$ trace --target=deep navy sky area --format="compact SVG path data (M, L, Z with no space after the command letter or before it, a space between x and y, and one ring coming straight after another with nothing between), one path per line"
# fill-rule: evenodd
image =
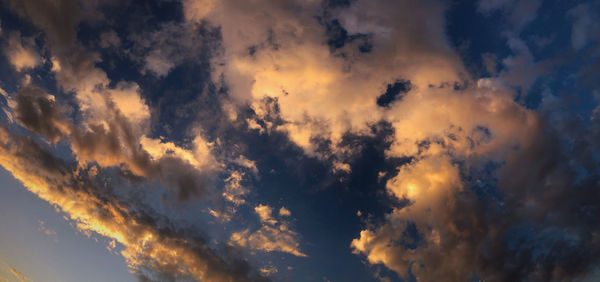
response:
M270 1L201 0L95 1L73 0L4 0L0 2L0 229L0 281L539 281L596 281L600 259L599 115L600 89L600 1L487 0L467 1L407 0L300 0Z

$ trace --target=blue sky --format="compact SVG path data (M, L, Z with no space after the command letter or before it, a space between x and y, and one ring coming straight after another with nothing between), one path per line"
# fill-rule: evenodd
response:
M321 0L308 1L160 0L136 1L8 0L0 2L0 180L0 281L432 281L595 280L600 251L597 212L600 208L598 126L600 90L600 1L533 0L422 1Z

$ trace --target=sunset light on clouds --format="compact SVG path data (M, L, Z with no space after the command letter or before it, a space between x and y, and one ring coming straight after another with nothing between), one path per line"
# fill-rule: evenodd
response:
M593 0L475 0L471 1L403 0L0 0L0 281L597 281L600 276L600 49L600 2Z

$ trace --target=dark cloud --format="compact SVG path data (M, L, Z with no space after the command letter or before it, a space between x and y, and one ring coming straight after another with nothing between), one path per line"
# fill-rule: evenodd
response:
M28 19L35 25L44 30L51 41L52 46L58 50L62 51L60 55L66 56L66 51L69 50L76 41L76 27L81 18L81 11L76 0L55 1L49 0L32 0L18 1L6 0L3 2L8 2L9 7L22 17Z
M33 86L26 86L15 96L16 107L14 110L18 121L25 127L31 131L44 136L49 140L54 143L61 139L64 135L69 133L68 123L64 119L58 110L53 97L48 94L41 89Z
M179 200L189 200L192 196L199 197L206 197L208 192L206 188L208 178L186 161L173 157L167 156L155 160L143 149L139 147L140 142L129 122L117 109L112 108L112 119L107 121L107 126L100 124L91 124L86 130L74 125L61 114L53 97L37 87L27 86L16 95L14 112L18 121L26 128L33 132L44 136L54 144L61 139L69 140L73 150L79 161L86 163L98 162L102 164L117 165L125 165L124 169L130 170L136 175L151 178L159 177L168 187L172 187L178 194Z

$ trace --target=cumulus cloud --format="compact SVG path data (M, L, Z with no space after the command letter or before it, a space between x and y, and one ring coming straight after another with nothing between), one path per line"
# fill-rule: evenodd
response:
M386 224L363 230L350 246L356 254L364 254L370 264L383 264L403 277L408 277L410 273L423 280L462 280L478 277L500 281L526 278L534 280L567 280L584 277L596 263L596 230L585 227L579 222L564 220L583 216L581 206L594 209L593 200L570 204L565 203L564 199L578 198L582 195L595 199L598 194L593 184L598 176L594 174L581 183L573 178L578 166L574 159L562 153L555 136L538 113L526 109L509 98L510 91L498 89L494 90L483 86L474 92L464 91L457 96L450 91L444 91L443 102L436 107L434 95L414 102L409 94L398 106L405 105L406 118L396 125L396 137L389 154L415 156L411 162L398 168L398 174L387 182L387 192L397 199L406 200L409 204L394 209L386 218ZM579 252L577 266L570 263ZM450 102L456 98L461 99L459 103Z
M462 68L446 42L444 34L443 14L445 9L444 4L434 1L385 2L381 1L357 1L348 8L322 12L322 7L318 2L286 1L274 5L264 2L240 5L237 1L220 1L215 6L215 11L206 19L221 26L225 51L223 55L215 59L215 63L224 62L222 70L231 96L240 103L249 102L259 119L266 119L268 113L263 106L266 98L273 100L277 106L278 114L284 122L276 128L288 133L290 139L310 153L314 153L316 148L313 140L319 137L330 139L337 145L345 131L367 131L368 125L381 119L385 110L376 105L377 98L386 92L386 87L401 79L409 79L414 86L426 87L444 82L461 80ZM364 35L372 40L373 52L360 51L359 42L349 40L332 51L325 28L334 21L349 35ZM406 13L400 16L384 12L390 10ZM215 78L219 78L222 72L216 72Z
M53 71L62 89L75 94L75 99L82 117L81 123L76 125L60 114L52 96L32 87L25 88L17 95L15 112L19 121L27 128L55 142L62 138L69 141L71 148L82 168L95 163L103 167L120 167L138 176L153 178L158 177L168 186L176 190L180 199L188 199L193 196L206 197L209 193L207 172L216 167L202 138L196 140L196 150L193 157L184 150L176 148L171 144L164 144L144 137L149 128L150 111L145 101L141 98L139 85L134 82L120 81L111 86L111 81L103 70L99 69L95 64L100 61L98 54L86 51L76 38L74 33L81 16L87 12L82 8L93 9L94 5L87 7L69 1L57 8L44 1L31 0L22 2L10 2L14 10L31 21L45 31L50 40L50 49L53 55ZM175 150L175 154L167 154L165 150ZM65 17L59 21L51 20L55 17ZM102 5L111 3L97 3Z

